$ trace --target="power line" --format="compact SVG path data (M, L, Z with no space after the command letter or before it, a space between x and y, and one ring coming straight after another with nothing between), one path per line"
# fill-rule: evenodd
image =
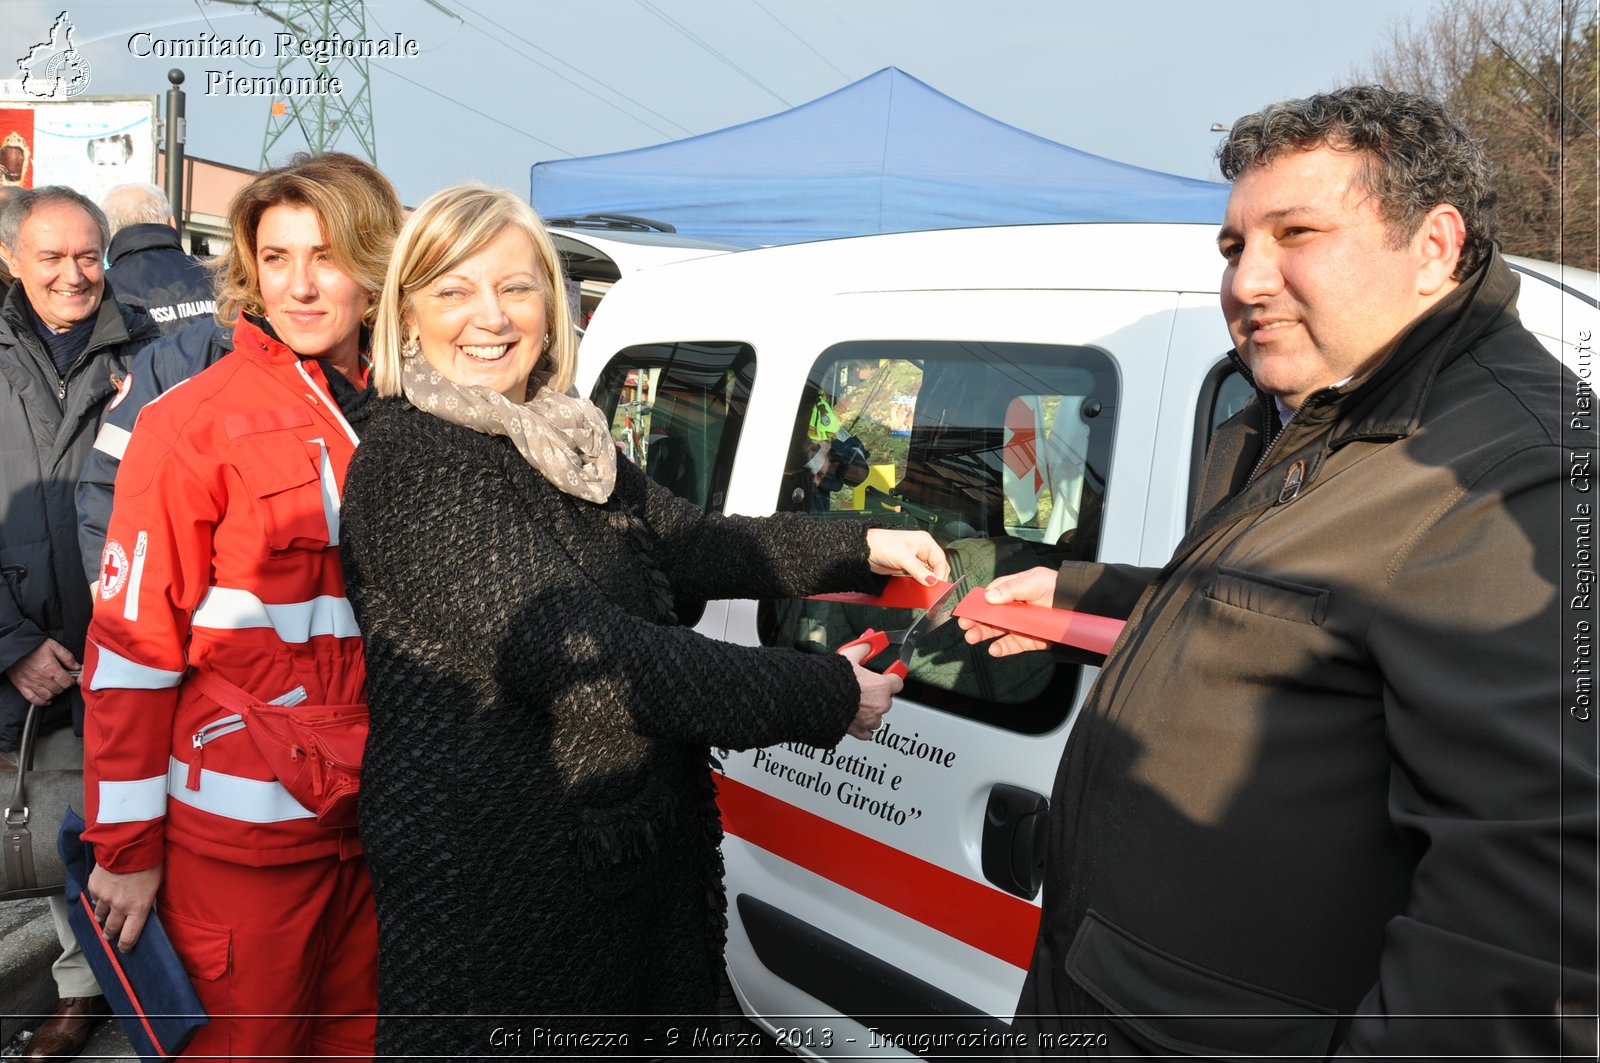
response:
M380 66L378 70L383 73L400 79L454 105L488 120L522 136L570 157L576 155L572 151L530 134L525 131L431 88L388 67Z
M464 20L453 11L444 8L436 3L434 6L447 14L454 21L454 26L449 36L439 43L425 48L420 48L420 54L426 55L447 48L453 42L463 28L469 28ZM390 33L379 19L375 9L369 4L369 14L373 21L386 35Z
M456 0L457 5L483 21L524 43L539 52L559 62L608 91L685 133L691 133L690 129L591 76L508 27L466 4ZM651 129L662 136L671 139L673 134L625 110L588 87L578 83L544 62L512 46L503 39L477 26L468 24L469 28L503 46L545 70L578 90L591 96L625 116Z
M215 36L222 36L217 33L208 13L201 7L201 0L194 0L195 7L200 16L205 23L208 30ZM272 69L271 65L253 63L243 56L236 56L235 59L242 64L253 69L263 70ZM241 11L235 14L242 16L250 13Z
M693 33L680 23L663 12L650 0L635 0L636 4L655 15L662 21L713 56L756 86L771 95L786 107L793 107L791 103L742 67Z
M1563 97L1552 90L1536 75L1525 67L1512 53L1493 38L1488 38L1490 44L1497 49L1514 65L1557 103L1566 114L1581 125L1593 135L1600 136L1596 129L1583 119L1581 115L1567 103ZM1564 79L1566 64L1563 62L1562 69Z
M779 18L759 0L752 0L757 7L804 46L846 80L850 80L849 75L841 69Z
M853 36L875 56L874 61L881 67L891 65L884 57L877 47L867 40L847 22L835 12L826 0L816 0L819 5L831 15Z

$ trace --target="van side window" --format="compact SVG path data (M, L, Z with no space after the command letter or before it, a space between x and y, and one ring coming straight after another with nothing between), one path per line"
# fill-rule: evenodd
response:
M1026 344L931 341L861 341L830 347L815 362L797 407L775 509L927 530L945 546L955 572L981 587L1000 574L1097 556L1117 406L1117 375L1110 357L1092 348ZM952 713L1025 733L1043 733L1061 724L1072 704L1081 668L1047 653L997 659L966 645L953 623L921 642L911 664L906 696ZM840 603L774 601L760 607L762 642L827 653L869 628L905 629L915 613ZM880 669L894 659L887 653L870 665Z
M613 357L596 382L590 399L609 417L613 438L621 451L653 479L709 512L721 512L755 374L755 350L747 344L728 342L679 342L628 347Z
M1220 360L1211 368L1201 386L1197 402L1188 486L1188 512L1191 520L1201 486L1206 457L1213 439L1220 426L1245 407L1255 396L1254 388L1229 360Z
M1230 367L1217 385L1210 417L1210 431L1207 439L1207 443L1221 425L1246 405L1255 395L1254 387L1238 372Z

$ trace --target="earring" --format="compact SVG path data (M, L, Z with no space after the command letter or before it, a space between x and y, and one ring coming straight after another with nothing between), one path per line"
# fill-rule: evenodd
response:
M405 343L400 351L403 358L408 359L414 358L418 355L420 348L418 341L414 337Z

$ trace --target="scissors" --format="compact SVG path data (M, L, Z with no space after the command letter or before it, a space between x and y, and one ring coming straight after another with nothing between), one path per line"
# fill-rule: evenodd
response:
M955 609L962 599L968 576L964 576L949 585L912 626L906 629L883 631L869 628L856 638L840 646L835 652L845 656L847 650L864 646L868 650L860 660L861 664L875 657L896 642L900 645L899 659L885 669L883 673L905 679L916 642L951 619Z

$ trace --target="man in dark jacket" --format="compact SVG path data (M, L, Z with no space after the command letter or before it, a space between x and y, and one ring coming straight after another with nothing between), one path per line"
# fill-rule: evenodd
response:
M121 302L146 309L164 334L176 331L214 314L215 304L212 279L203 265L183 251L168 199L162 189L147 183L117 185L106 194L103 203L111 234L106 275Z
M116 401L107 409L91 451L83 465L76 491L79 545L86 580L97 583L112 505L114 485L121 459L141 409L164 392L206 368L232 350L232 330L211 318L195 322L148 345L132 362Z
M1054 785L1040 936L1016 1014L1032 1052L1273 1058L1543 1058L1596 1052L1596 739L1562 643L1592 622L1562 593L1569 520L1593 519L1569 477L1575 447L1561 410L1584 390L1517 320L1517 282L1493 247L1490 171L1480 149L1432 100L1367 86L1272 106L1236 122L1218 156L1233 188L1221 233L1222 301L1240 369L1259 397L1220 429L1208 456L1191 529L1161 570L1079 562L998 579L988 596L1129 618L1087 697ZM1041 647L1024 636L1003 635L996 653ZM1000 633L971 625L969 642Z
M51 186L18 193L0 214L0 249L17 277L0 308L0 530L0 714L0 753L14 753L29 704L48 705L43 727L71 726L81 736L83 705L76 681L92 604L79 553L73 492L103 411L117 389L136 349L159 335L147 315L116 304L105 281L101 262L109 236L104 216L93 202L67 187ZM105 1002L66 925L64 901L51 899L65 953L54 969L61 1002L55 1015L35 1032L28 1058L75 1054L84 1043L94 1018L105 1013ZM71 744L81 764L82 741Z

